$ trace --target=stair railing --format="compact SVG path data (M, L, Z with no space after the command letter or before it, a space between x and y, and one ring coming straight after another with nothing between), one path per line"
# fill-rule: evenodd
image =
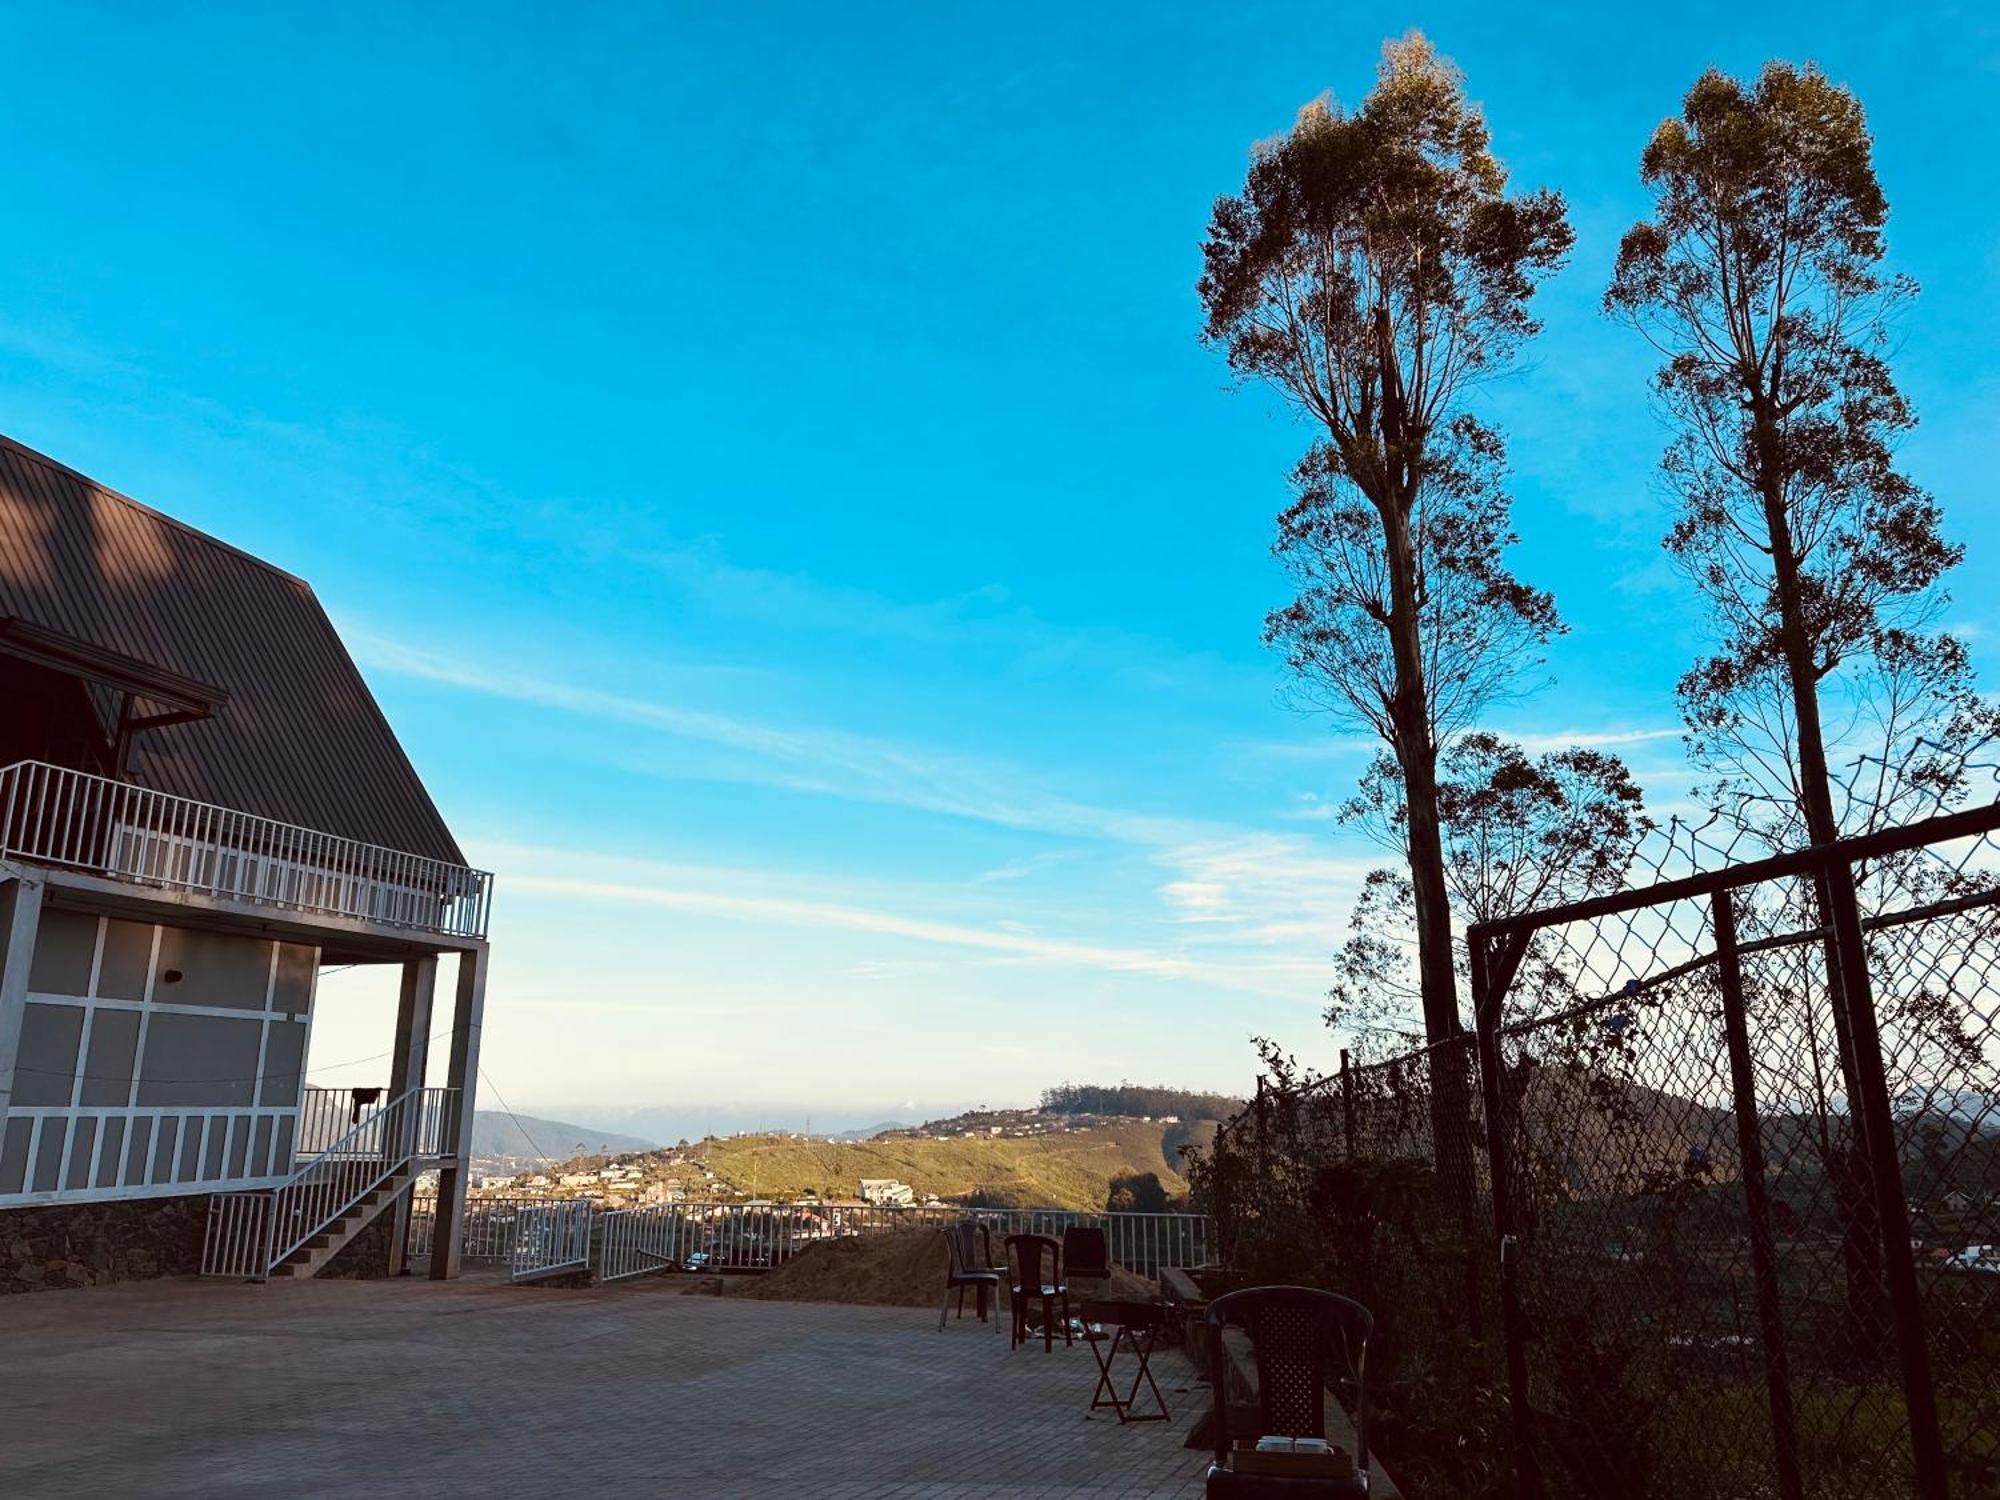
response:
M262 1279L310 1239L334 1223L418 1155L451 1155L456 1090L412 1087L366 1114L271 1190L213 1195L205 1239L202 1274Z

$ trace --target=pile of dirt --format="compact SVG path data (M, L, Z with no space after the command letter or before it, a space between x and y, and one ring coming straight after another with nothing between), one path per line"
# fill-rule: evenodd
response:
M793 1257L781 1267L744 1287L741 1295L761 1300L828 1302L883 1306L937 1306L943 1295L949 1259L942 1233L935 1230L905 1230L818 1242ZM1158 1295L1154 1282L1116 1266L1110 1282L1078 1281L1070 1286L1072 1306L1091 1296L1148 1301Z

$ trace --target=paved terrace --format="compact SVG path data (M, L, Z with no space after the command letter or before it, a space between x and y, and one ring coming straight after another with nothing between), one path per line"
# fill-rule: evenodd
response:
M578 1291L510 1287L489 1281L308 1282L254 1286L173 1281L10 1298L0 1310L0 1496L318 1496L583 1494L613 1486L634 1497L812 1496L820 1498L1199 1496L1204 1457L1180 1446L1208 1398L1175 1352L1155 1360L1175 1420L1122 1427L1106 1412L1085 1420L1096 1371L1087 1347L1008 1351L1006 1337L970 1317L937 1334L934 1312L684 1296L672 1278Z

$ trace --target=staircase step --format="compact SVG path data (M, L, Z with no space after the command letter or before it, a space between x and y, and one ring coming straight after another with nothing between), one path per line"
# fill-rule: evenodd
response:
M271 1271L272 1277L305 1278L313 1276L330 1261L368 1225L407 1191L414 1175L405 1171L397 1173L310 1237Z

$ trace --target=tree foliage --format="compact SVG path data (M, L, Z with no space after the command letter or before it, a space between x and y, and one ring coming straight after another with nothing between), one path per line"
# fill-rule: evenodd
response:
M1638 844L1655 826L1644 812L1642 792L1620 758L1585 748L1564 749L1530 757L1521 747L1489 732L1473 732L1454 740L1441 758L1439 791L1446 877L1454 906L1469 924L1603 894L1621 887ZM1350 936L1340 950L1327 1020L1370 1038L1407 1038L1414 990L1409 882L1392 869L1370 873L1355 907ZM1407 821L1393 764L1379 757L1341 814L1368 825L1384 843L1398 844ZM1467 965L1462 945L1454 956L1462 993ZM1514 998L1528 999L1533 987L1523 984Z
M1717 645L1679 684L1691 751L1725 811L1778 847L1825 841L1935 811L1962 793L1968 758L2000 732L2000 718L1977 697L1964 644L1935 627L1945 601L1938 582L1962 552L1943 537L1939 505L1895 466L1895 444L1916 420L1887 363L1894 311L1916 288L1882 269L1888 205L1872 164L1872 142L1859 101L1814 68L1771 62L1751 87L1715 71L1704 74L1646 147L1640 169L1655 211L1624 236L1605 306L1643 332L1665 356L1655 390L1676 431L1663 465L1681 504L1665 546L1707 602Z
M1174 1115L1186 1120L1227 1119L1241 1109L1244 1101L1239 1097L1158 1086L1062 1084L1042 1090L1039 1107L1048 1114L1088 1114L1129 1117Z
M1419 33L1387 45L1374 89L1353 113L1323 99L1308 106L1287 135L1257 147L1242 193L1216 202L1204 253L1205 337L1242 377L1270 383L1316 431L1296 474L1296 500L1280 519L1277 551L1299 584L1294 603L1270 615L1266 634L1295 671L1303 699L1374 731L1394 755L1408 812L1407 849L1427 1022L1438 1035L1456 1026L1435 780L1439 746L1521 678L1558 625L1551 598L1513 578L1503 559L1512 538L1501 439L1466 407L1467 393L1480 378L1505 367L1536 326L1527 306L1538 282L1562 263L1572 241L1561 197L1548 191L1511 195L1480 111L1465 98L1463 78Z

